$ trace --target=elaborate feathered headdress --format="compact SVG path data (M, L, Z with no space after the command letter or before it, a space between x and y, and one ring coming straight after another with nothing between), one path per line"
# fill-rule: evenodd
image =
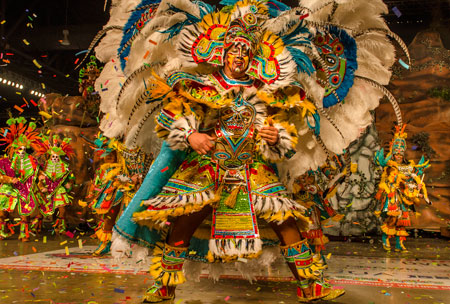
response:
M36 124L32 122L27 123L27 120L23 117L19 117L17 118L11 118L7 120L7 125L10 127L2 128L0 130L2 137L0 141L5 142L2 144L7 144L6 150L9 156L12 157L16 148L23 146L37 150L40 138L39 136L39 132L36 131Z
M52 136L42 136L42 140L38 142L39 144L39 149L36 151L38 155L49 154L55 154L59 156L66 156L70 158L74 155L74 150L70 144L71 138L63 138L62 142L59 135L54 135Z
M394 135L394 137L390 144L390 152L392 155L399 154L403 155L405 153L406 149L406 143L407 133L405 132L404 131L406 127L406 123L402 126L396 126L396 131Z

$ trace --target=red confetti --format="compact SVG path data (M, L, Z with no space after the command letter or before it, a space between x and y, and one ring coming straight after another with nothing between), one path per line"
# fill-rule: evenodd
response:
M162 173L168 170L169 169L167 165L166 167L161 170L160 172Z
M79 58L77 58L74 63L75 64L77 64L79 60Z
M38 106L37 105L34 100L30 99L30 101L34 106Z
M174 244L176 246L184 244L184 241L180 241Z
M156 45L158 44L154 41L150 39L149 38L149 42L155 45Z

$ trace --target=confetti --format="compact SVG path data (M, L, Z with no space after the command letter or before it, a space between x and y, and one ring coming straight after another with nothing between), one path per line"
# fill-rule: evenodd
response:
M68 237L73 238L74 236L74 234L72 232L68 231L67 230L66 234Z
M83 247L83 243L81 239L78 240L78 245L81 250Z
M35 247L32 247L32 249L36 254L37 251Z
M62 242L61 241L60 246L67 244L67 240Z
M395 6L392 8L392 10L397 17L399 18L402 14L400 10Z
M114 292L119 293L124 293L125 291L125 290L117 288L114 288Z
M167 165L166 167L161 170L160 172L163 173L169 169Z
M144 59L146 59L150 52L149 51L148 49L143 58Z
M39 64L36 59L32 59L34 60L32 61L35 66L40 69L42 68L42 65Z
M6 20L2 20L0 23L1 24L5 24L6 22Z
M70 253L69 254L69 249L66 245L65 248L65 253L67 257Z
M153 41L154 40L149 39L149 42L155 45L157 45L157 42Z
M223 299L226 301L227 301L232 297L228 296Z
M411 67L409 65L405 63L402 59L400 59L398 60L401 65L406 69L408 69Z
M16 105L14 105L14 108L20 112L21 114L24 110L23 109Z
M184 241L180 241L174 244L176 246L184 244Z
M7 137L6 136L8 132L8 129L5 129L3 136L3 137Z
M28 46L29 45L31 44L25 39L23 39L23 43Z

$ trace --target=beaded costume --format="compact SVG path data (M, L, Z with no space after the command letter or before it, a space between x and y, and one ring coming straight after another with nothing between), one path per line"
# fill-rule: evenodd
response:
M383 148L375 153L375 162L383 168L379 189L376 198L381 202L381 208L375 213L382 216L384 221L381 227L382 233L383 248L388 251L391 251L390 238L395 238L395 251L407 251L403 243L408 235L406 227L411 226L410 217L410 211L414 211L414 204L419 202L421 196L428 204L432 204L428 197L426 186L423 181L424 175L424 170L430 166L429 161L425 161L423 156L417 165L412 159L407 163L404 158L407 134L404 130L407 125L403 125L403 127L397 126L395 134L390 146L389 152L385 157Z
M19 239L25 241L29 241L30 223L30 217L36 210L38 203L36 196L36 187L39 165L36 159L27 153L26 149L31 148L36 149L39 139L39 132L36 131L36 124L32 122L27 123L26 118L20 117L18 118L10 118L7 122L9 127L0 129L0 133L4 136L0 140L7 144L6 151L8 155L0 160L0 239L7 237L14 232L10 224L6 223L9 213L13 212L16 208L21 218Z
M125 144L130 147L140 146L147 151L160 152L142 185L116 224L112 247L113 255L122 256L130 251L129 243L136 243L132 251L142 258L147 252L141 248L155 248L153 264L150 271L156 282L143 297L145 302L157 302L174 298L175 286L185 281L183 266L186 262L185 274L190 274L187 261L224 262L256 258L267 265L266 247L278 244L278 234L282 243L281 252L297 280L299 301L306 302L322 298L333 299L344 292L332 289L322 275L324 264L314 258L306 239L302 239L298 229L308 230L309 219L305 214L306 208L292 199L291 188L296 177L325 163L329 151L340 154L371 122L370 110L374 109L383 95L387 93L399 116L398 104L383 86L389 82L391 66L394 62L394 48L385 35L393 37L406 49L400 39L388 30L380 14L388 11L382 1L301 1L296 9L277 1L223 0L221 11L201 1L173 0L161 1L144 0L140 1L113 1L110 21L93 41L92 48L105 35L95 50L97 58L106 63L95 85L102 99L100 108L105 114L100 127L108 137L125 136ZM179 221L202 221L196 230L188 233L191 224L180 228ZM210 140L204 142L205 150L193 148L194 137ZM298 241L285 242L287 226ZM189 234L187 242L179 241L174 231ZM240 266L245 277L252 277L245 268L250 263ZM277 133L276 140L270 139L265 130Z

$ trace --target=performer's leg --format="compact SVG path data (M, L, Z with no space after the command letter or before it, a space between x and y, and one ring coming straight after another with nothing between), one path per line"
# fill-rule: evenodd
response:
M346 291L332 289L331 285L326 282L323 278L323 270L326 266L320 260L316 261L313 258L313 254L308 244L306 239L302 239L294 218L290 218L280 224L270 222L271 226L279 238L281 243L281 249L287 263L294 276L298 280L297 287L297 292L299 301L306 302L322 298L329 300L336 298Z
M29 240L29 225L30 217L28 216L21 216L20 229L19 240L22 240L22 242L28 242Z
M200 211L187 215L178 216L171 225L171 230L164 246L161 250L155 247L153 263L149 271L156 281L146 292L144 296L144 303L155 303L160 302L174 298L176 285L183 284L185 280L182 269L188 248L190 240L195 231L202 222L212 211L211 206L207 206Z
M56 230L58 234L62 234L66 233L67 229L65 215L66 213L65 206L62 206L58 207L58 216L56 226Z
M398 220L396 216L388 216L381 227L382 233L382 243L383 247L386 251L390 251L391 249L390 243L389 239L395 236L396 234L396 225Z
M102 226L98 228L95 234L100 241L98 248L93 252L93 256L101 256L110 252L111 240L112 234L112 230L115 224L116 220L121 208L121 204L112 207L107 213L103 215Z
M8 237L13 234L14 234L14 230L12 228L12 224L11 224L7 221L9 218L9 212L5 211L0 211L0 240L2 240Z

